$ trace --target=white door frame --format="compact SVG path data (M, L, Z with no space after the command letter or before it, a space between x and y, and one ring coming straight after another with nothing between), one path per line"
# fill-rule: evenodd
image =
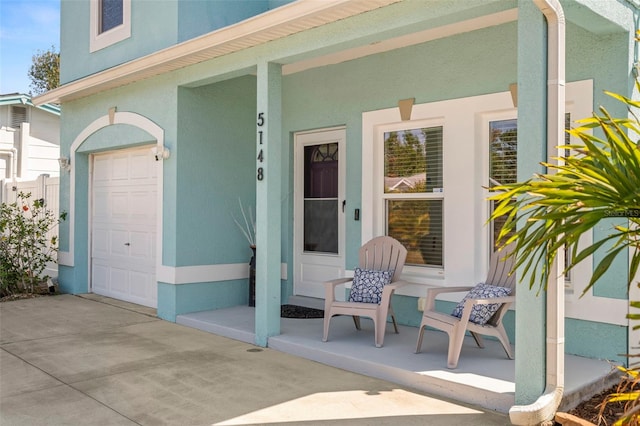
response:
M348 207L348 203L343 207L339 205L338 214L338 255L322 253L305 253L303 249L304 225L303 221L304 213L304 147L318 144L338 142L338 199L342 204L346 199L346 163L345 159L346 137L345 127L336 127L304 132L294 133L294 221L293 239L294 261L294 295L324 298L324 291L319 285L323 281L344 276L345 262L345 215ZM311 280L306 279L304 283L305 267L307 265L307 271L314 270L310 273L306 273L306 277L312 276Z

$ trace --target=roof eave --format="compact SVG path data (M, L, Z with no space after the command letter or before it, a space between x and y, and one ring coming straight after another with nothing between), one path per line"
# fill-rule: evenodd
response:
M402 0L298 0L238 23L164 49L154 53L88 76L67 84L31 99L35 105L42 105L46 103L61 103L91 95L212 59L224 55L246 49L281 38L395 3Z
M22 94L12 94L10 95L0 96L0 106L20 105L24 105L38 108L45 111L55 114L60 115L60 107L57 105L48 103L38 104L37 105L32 102L32 98L28 95Z

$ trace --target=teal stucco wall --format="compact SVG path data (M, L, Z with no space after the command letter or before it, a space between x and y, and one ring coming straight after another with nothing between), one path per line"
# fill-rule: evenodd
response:
M158 306L157 313L158 317L175 323L177 316L186 313L219 309L246 304L248 299L248 284L246 280L238 280L213 283L195 283L179 285L169 284L158 282Z
M213 1L187 0L162 0L162 8L153 1L131 0L131 37L93 53L89 50L90 20L90 9L89 2L61 1L61 83L66 83L125 62L151 54L162 49L239 22L278 7L291 3L294 0L219 0Z
M269 0L263 0L243 1L231 0L218 0L214 1L183 1L178 3L178 43L215 30L231 25L253 16L266 12L269 8Z
M246 209L251 208L255 218L255 180L254 173L256 89L256 81L252 75L194 89L180 88L178 95L178 130L179 148L177 185L180 189L177 193L176 237L175 246L175 266L182 266L235 263L248 261L251 255L249 245L234 222L233 217L241 218L239 200Z
M62 84L66 83L152 53L163 48L176 44L178 23L176 19L178 0L163 0L163 7L157 7L156 3L151 1L139 1L133 0L131 7L131 18L132 24L131 37L92 53L90 51L90 2L61 1L61 24L60 28L61 54L60 80Z
M342 125L346 125L346 148L347 176L346 197L350 212L346 216L346 267L351 270L357 265L359 248L361 244L360 222L355 220L352 211L356 208L368 208L361 205L362 145L362 112L397 106L398 100L415 97L415 104L502 91L507 90L509 82L516 80L516 27L514 22L499 27L477 31L377 55L311 70L288 76L284 79L283 116L283 127L289 132ZM495 46L496 50L504 53L496 57L478 52L476 43ZM469 73L469 63L473 63L473 79ZM290 174L291 192L293 178Z

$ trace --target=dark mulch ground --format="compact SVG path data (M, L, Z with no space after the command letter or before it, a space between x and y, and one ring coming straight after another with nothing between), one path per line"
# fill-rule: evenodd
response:
M281 305L281 318L301 318L305 319L318 318L324 318L324 311L322 310L304 307L293 305Z
M34 293L18 293L10 294L0 293L0 302L3 302L15 300L27 299L58 294L60 293L55 292L51 292L48 288L40 288L36 289Z
M600 416L600 408L607 395L616 392L616 386L615 386L600 393L583 402L573 409L567 412L568 413L589 421L594 424L600 426L610 426L617 420L624 411L624 403L620 402L612 403L607 404L602 416Z

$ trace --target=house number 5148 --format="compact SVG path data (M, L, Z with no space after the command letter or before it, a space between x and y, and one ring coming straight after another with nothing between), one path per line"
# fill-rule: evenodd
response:
M257 159L259 163L263 163L264 159L264 155L262 147L263 143L263 131L258 129L258 134L259 150L258 154ZM265 121L264 112L259 112L257 118L257 124L258 128L264 127ZM262 181L264 178L264 167L260 165L257 169L257 174L256 176L258 181Z

